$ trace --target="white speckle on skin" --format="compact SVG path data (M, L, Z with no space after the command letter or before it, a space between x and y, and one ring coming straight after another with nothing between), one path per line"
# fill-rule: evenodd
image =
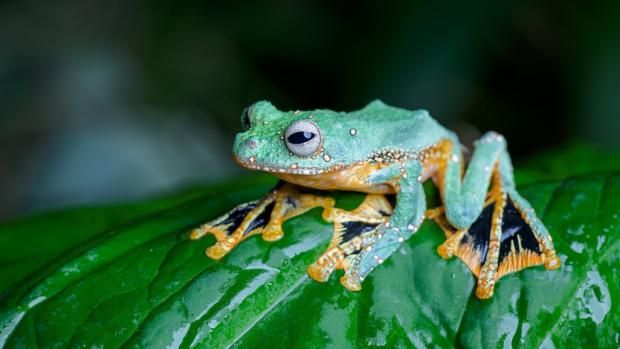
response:
M323 159L327 162L329 162L331 159L329 155L328 154L324 154Z
M357 130L353 128L349 130L351 131L350 132L351 136L355 136L357 134Z
M399 237L398 240L398 242L403 243L405 241L403 237Z
M253 156L249 158L249 162L252 163L256 162L255 161L255 156L254 158Z

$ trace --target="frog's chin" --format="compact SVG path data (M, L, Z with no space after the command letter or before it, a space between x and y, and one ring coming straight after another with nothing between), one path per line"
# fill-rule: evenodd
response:
M285 174L308 175L316 175L334 171L338 169L338 165L331 168L308 168L298 167L297 164L293 164L287 167L281 167L273 165L259 163L252 157L246 160L241 159L235 155L233 155L233 160L240 166L248 169L255 170L263 171L275 174Z

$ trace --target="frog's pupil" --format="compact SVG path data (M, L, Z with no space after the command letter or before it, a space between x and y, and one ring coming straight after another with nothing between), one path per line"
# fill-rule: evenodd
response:
M292 144L301 144L306 142L314 138L315 134L308 132L303 131L301 132L296 132L288 136L288 142Z

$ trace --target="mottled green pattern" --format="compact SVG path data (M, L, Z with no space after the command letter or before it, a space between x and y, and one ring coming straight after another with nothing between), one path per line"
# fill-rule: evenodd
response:
M433 222L426 222L421 231L370 276L359 293L346 292L333 277L327 285L313 282L305 274L305 267L316 259L327 244L331 235L331 226L321 220L319 209L285 223L285 238L277 243L266 243L257 238L246 241L221 262L215 263L201 253L213 240L187 242L185 231L189 228L268 188L268 184L257 185L251 191L242 187L225 195L207 195L177 204L157 213L136 219L106 233L56 266L46 268L5 297L0 328L4 336L11 332L10 319L21 319L8 338L7 347L47 347L103 345L107 348L141 346L150 348L172 346L224 347L228 346L288 348L294 347L451 346L456 343L468 347L536 347L540 345L617 347L620 343L620 272L620 175L610 173L581 177L560 182L546 182L521 188L524 196L531 202L554 235L557 250L564 263L561 270L550 272L538 267L507 276L496 287L494 298L487 301L477 300L472 293L476 280L458 259L442 260L433 251L445 239ZM340 204L350 208L360 201L360 194L339 195Z

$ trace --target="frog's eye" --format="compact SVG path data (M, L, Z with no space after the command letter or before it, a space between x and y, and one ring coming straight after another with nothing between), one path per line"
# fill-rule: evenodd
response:
M315 123L307 120L299 120L292 123L287 129L285 133L285 140L287 148L296 155L301 156L308 156L314 154L321 144L322 138L321 132Z
M242 129L245 131L249 130L251 127L250 114L251 110L250 107L248 107L243 110L241 118Z

